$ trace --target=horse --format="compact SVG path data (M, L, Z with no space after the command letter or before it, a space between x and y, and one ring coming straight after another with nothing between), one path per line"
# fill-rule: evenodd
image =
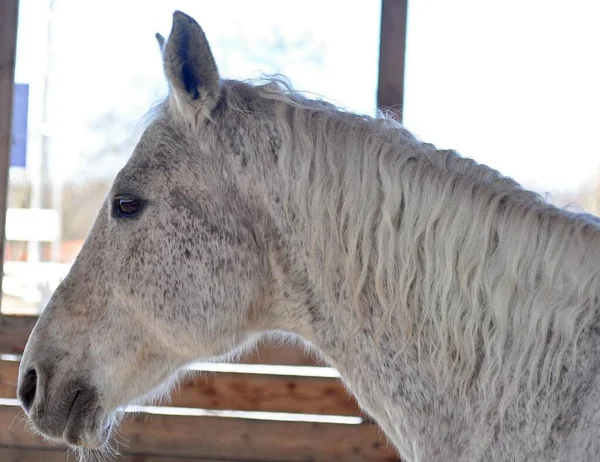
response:
M222 79L206 37L195 19L175 11L169 39L157 35L170 92L156 108L130 158L118 175L70 272L56 290L31 333L20 364L18 398L37 432L80 449L101 450L108 445L121 407L149 399L176 383L182 369L194 361L230 359L266 334L298 338L339 371L343 383L378 424L405 461L600 460L600 225L595 219L558 208L493 169L421 141L390 116L364 117L296 92L279 78L248 82Z

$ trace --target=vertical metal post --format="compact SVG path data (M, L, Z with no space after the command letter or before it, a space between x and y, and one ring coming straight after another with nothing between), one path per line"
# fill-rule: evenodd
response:
M49 144L46 120L47 110L47 99L49 84L49 71L51 55L51 16L53 0L37 0L36 11L38 17L48 18L39 26L45 29L37 31L41 39L37 45L40 53L36 52L35 69L30 78L30 94L29 117L30 126L27 140L28 146L27 170L30 183L30 200L29 207L33 209L42 209L49 208L48 171L48 148ZM31 263L39 263L42 259L42 245L39 241L31 240L28 242L27 261Z
M0 5L0 245L0 263L4 263L5 231L9 170L10 164L12 111L16 52L18 7L18 0L1 0Z
M404 100L404 81L405 65L407 20L408 0L382 0L380 42L379 73L377 100L377 106L381 109L391 110L398 119L402 121L402 111Z

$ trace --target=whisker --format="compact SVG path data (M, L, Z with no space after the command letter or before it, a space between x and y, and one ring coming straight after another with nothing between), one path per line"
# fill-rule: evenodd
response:
M26 416L23 410L20 410L15 416L12 420L7 430L10 431L16 419L20 417L22 418ZM21 420L21 425L23 422L23 420Z
M114 432L114 439L116 443L124 447L125 448L129 448L130 443L131 442L116 430Z

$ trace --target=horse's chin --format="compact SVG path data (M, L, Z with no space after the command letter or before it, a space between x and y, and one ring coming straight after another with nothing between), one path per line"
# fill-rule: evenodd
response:
M107 448L113 426L113 417L106 417L95 422L90 422L82 427L70 429L66 428L62 438L63 442L72 448L77 449L100 450Z

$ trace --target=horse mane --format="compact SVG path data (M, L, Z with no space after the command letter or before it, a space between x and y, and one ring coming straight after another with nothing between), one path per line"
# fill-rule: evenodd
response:
M420 142L398 122L382 114L375 118L345 112L330 104L304 97L276 78L264 85L254 86L238 82L226 83L227 105L236 110L244 108L248 98L270 102L282 144L278 161L287 178L288 195L292 193L309 228L315 267L323 277L323 287L340 300L348 299L358 320L364 320L379 314L379 327L387 343L377 347L393 348L397 357L408 351L416 351L419 361L427 361L441 391L449 387L464 395L474 388L480 395L498 393L504 407L516 398L534 399L568 383L560 377L575 364L577 340L594 318L600 295L600 231L598 223L583 215L575 215L545 202L543 198L494 170L450 151L437 151L433 145ZM342 261L344 274L340 284L336 278Z

